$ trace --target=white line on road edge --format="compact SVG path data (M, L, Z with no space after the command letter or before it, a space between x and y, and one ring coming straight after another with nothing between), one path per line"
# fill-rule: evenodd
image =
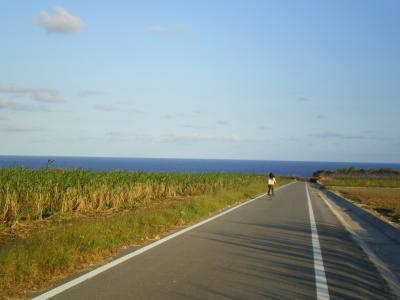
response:
M311 229L311 234L313 250L314 265L315 273L315 277L317 296L317 300L328 300L330 299L328 286L327 283L323 261L316 224L314 214L310 197L307 184L305 184L306 193L307 197Z
M159 240L130 253L115 260L68 282L57 287L32 299L35 300L39 300L48 299L58 294L91 278L128 260L153 248L172 239L189 231L213 220L218 218L238 208L248 204L266 195L266 192L264 194L233 207L218 214L205 220L186 228L165 237ZM294 182L281 186L275 190L277 191L284 187L288 186Z
M326 195L319 191L319 195L324 201L329 208L337 218L350 234L355 241L362 249L366 253L370 260L375 266L378 271L388 284L392 291L395 296L400 298L400 283L397 278L393 273L386 265L368 246L356 232L349 223L340 212L339 208L333 206L330 200Z

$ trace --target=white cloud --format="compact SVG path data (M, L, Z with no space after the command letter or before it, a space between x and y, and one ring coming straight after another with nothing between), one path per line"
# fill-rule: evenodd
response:
M74 16L69 13L64 7L60 6L55 8L55 13L52 15L45 11L41 12L38 17L38 24L46 29L47 33L62 33L66 34L77 33L82 30L85 24L84 23L79 16Z
M148 29L149 32L161 34L170 32L170 29L167 27L160 26L156 25L158 26L153 26Z
M24 94L31 93L32 91L32 89L21 87L20 87L13 85L0 85L0 92L2 93L19 94Z
M40 102L47 102L51 103L60 102L64 101L64 98L58 94L58 92L54 90L44 89L46 90L39 90L34 93L34 99Z
M59 92L53 89L43 88L39 89L29 88L12 85L0 85L0 93L9 94L15 94L16 96L31 95L32 98L37 101L42 102L53 103L60 102L64 101L64 99L59 93Z
M30 111L34 110L34 108L30 106L24 105L14 101L8 99L3 97L0 97L0 110L2 109L6 109L16 111Z

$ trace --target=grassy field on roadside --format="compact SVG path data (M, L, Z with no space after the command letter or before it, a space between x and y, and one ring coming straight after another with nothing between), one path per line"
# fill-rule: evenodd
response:
M256 175L216 173L210 174L99 172L76 170L44 170L0 169L0 216L1 220L0 243L0 298L21 296L27 291L47 287L55 279L86 269L91 265L101 263L127 246L138 245L176 228L202 219L217 211L265 191L265 176ZM278 178L278 184L288 183L290 179Z
M98 172L94 171L53 169L32 170L16 168L0 169L0 222L12 225L21 221L29 221L42 219L57 215L78 212L84 213L88 212L111 211L129 209L140 207L144 202L156 200L175 198L183 196L193 196L213 193L224 190L228 190L264 180L263 176L240 174L214 173L205 174L177 173L116 172Z
M360 204L364 207L375 211L384 217L396 223L400 223L400 171L391 169L366 170L353 168L346 168L333 171L328 171L320 170L314 173L314 179L318 180L323 186L343 196Z
M371 188L365 187L330 187L333 191L337 192L347 198L357 202L370 208L374 210L388 218L393 222L400 223L400 188L395 188L375 187Z

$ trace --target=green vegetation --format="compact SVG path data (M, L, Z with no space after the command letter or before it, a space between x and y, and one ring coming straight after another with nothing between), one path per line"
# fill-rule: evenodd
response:
M213 193L224 190L229 190L255 182L261 183L265 180L263 176L218 173L210 174L168 173L122 172L100 172L77 170L58 170L46 169L38 170L16 169L0 169L0 222L5 222L10 225L20 221L35 220L49 217L53 215L77 212L82 212L129 209L138 207L144 202L158 199L162 200L184 196L192 196Z
M350 168L346 168L334 170L318 170L312 174L315 177L400 177L400 170L390 169L392 168L370 169L359 169L352 167L348 167Z
M219 173L210 174L154 173L132 172L99 172L76 170L52 170L0 169L0 242L0 297L22 296L28 290L46 287L54 280L104 261L125 247L140 244L147 240L156 239L162 234L181 226L186 225L204 218L217 211L265 191L265 176L255 175ZM278 184L288 183L290 179L278 178Z

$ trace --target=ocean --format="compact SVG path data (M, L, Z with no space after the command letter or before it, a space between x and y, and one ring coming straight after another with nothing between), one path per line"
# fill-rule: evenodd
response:
M310 177L317 169L333 170L339 168L353 167L366 169L387 168L392 168L400 170L400 163L363 163L341 162L292 161L244 160L195 159L178 159L156 158L124 158L102 157L75 157L53 156L0 156L0 167L20 167L37 169L46 167L49 158L54 161L51 166L55 168L79 168L89 170L111 171L115 170L138 171L165 172L226 172L249 173L263 173L272 172L277 175Z

